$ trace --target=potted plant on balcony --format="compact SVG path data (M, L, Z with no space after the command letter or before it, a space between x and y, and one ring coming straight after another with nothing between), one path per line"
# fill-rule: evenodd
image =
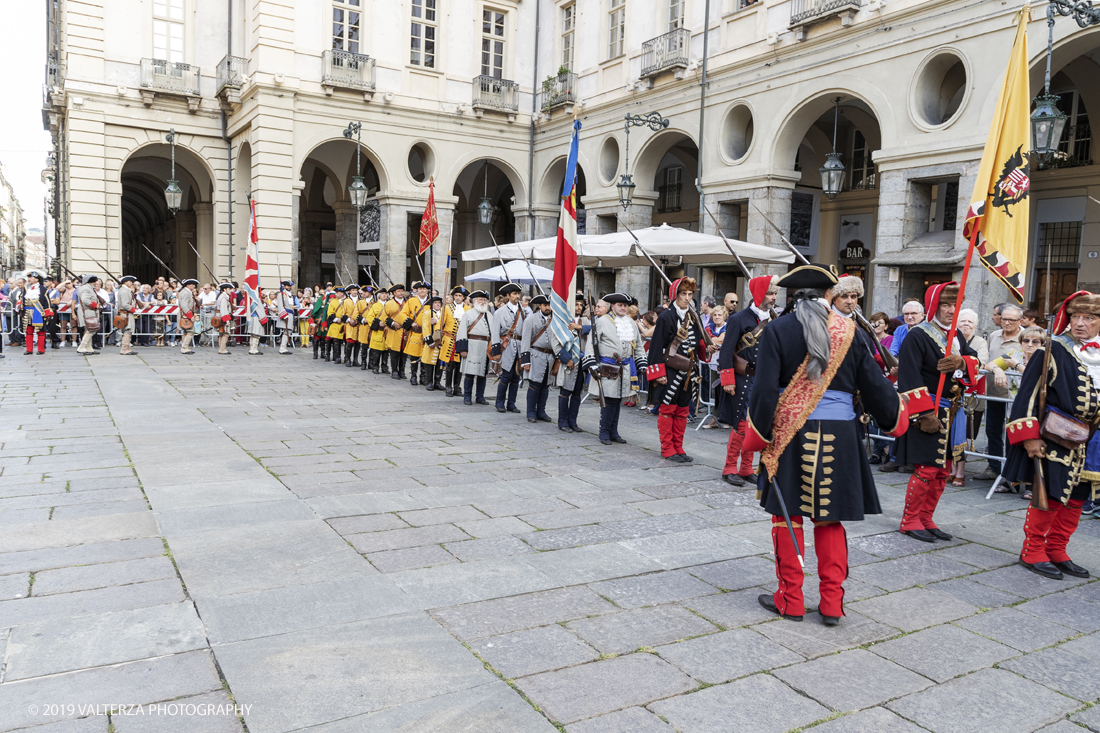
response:
M544 109L550 109L560 105L572 99L572 73L569 68L563 65L559 67L556 74L548 76L544 81L542 87L544 102Z

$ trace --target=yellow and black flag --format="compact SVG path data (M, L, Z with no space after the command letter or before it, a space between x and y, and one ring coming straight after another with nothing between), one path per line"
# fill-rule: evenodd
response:
M1030 147L1030 100L1026 27L1030 17L1030 7L1026 5L1019 14L1017 31L1006 74L992 122L966 219L964 234L980 256L983 265L1005 284L1018 303L1024 301L1029 225L1029 207L1027 201L1031 184L1028 151Z

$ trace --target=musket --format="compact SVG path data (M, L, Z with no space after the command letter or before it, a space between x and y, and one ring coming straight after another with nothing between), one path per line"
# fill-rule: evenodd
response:
M376 257L376 263L382 273L389 281L391 287L396 284L397 284L388 273L382 265L380 259Z
M110 273L105 266L89 254L85 252L84 254L101 268L107 276L113 280L117 285L121 286L121 282Z
M882 345L873 328L863 315L860 307L857 304L853 309L853 315L858 325L870 335L882 360L887 371L891 371L898 367L898 362L895 356L886 348Z
M192 243L188 240L188 244L194 252L206 270L211 276L213 282L217 283L219 281L217 277L209 267L199 252Z
M368 276L368 277L376 291L380 289L377 283L369 269L365 266L361 266L361 268Z
M1047 313L1048 327L1048 336L1044 351L1043 368L1036 415L1041 424L1045 416L1049 371L1051 363L1052 340L1055 335L1053 331L1053 319L1049 311L1049 297L1051 285L1051 272L1050 268L1052 247L1048 245L1047 250L1046 291L1045 309ZM1042 470L1042 457L1033 457L1034 475L1032 486L1032 499L1031 506L1042 511L1049 511L1049 498Z
M155 253L142 242L142 247L153 256L156 261L169 272L172 276L176 278L177 282L183 283L183 281L180 277L173 272Z
M740 256L736 252L724 234L715 216L704 203L704 208L711 218L715 225L716 230L747 279L752 279L753 275L751 271L746 265Z
M58 266L65 270L66 273L73 279L81 284L83 284L82 278L74 273L65 266L58 260L57 262ZM96 291L97 298L104 304L108 304L108 301L103 298Z
M776 232L780 237L784 243L796 257L805 265L811 264L807 258L797 249L783 233L781 229L764 214L755 204L750 202L753 207Z
M493 241L502 269L509 284L514 284L511 279L506 267L506 263L503 259L499 246L490 230L490 235Z
M525 263L532 281L535 286L539 291L540 294L544 296L546 295L544 291L536 278L530 263L528 259L522 250L522 246L517 242L517 251L519 252ZM493 240L499 256L501 253L494 236ZM489 236L493 236L491 230ZM505 268L505 273L507 277L506 266Z

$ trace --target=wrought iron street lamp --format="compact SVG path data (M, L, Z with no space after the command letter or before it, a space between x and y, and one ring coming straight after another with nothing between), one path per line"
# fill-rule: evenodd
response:
M1030 118L1032 134L1032 153L1038 160L1040 167L1056 152L1061 141L1068 117L1057 108L1058 96L1050 94L1051 67L1053 52L1053 37L1056 15L1073 16L1079 27L1084 28L1094 25L1100 25L1100 8L1094 8L1089 0L1049 0L1047 12L1048 38L1044 93L1035 98L1033 111Z
M167 187L164 191L167 207L171 214L175 214L181 209L182 198L183 192L179 186L175 174L175 134L173 128L169 132L165 139L171 145L171 172Z
M488 161L486 161L484 166L483 179L483 196L477 207L478 219L480 224L485 227L489 227L492 221L494 211L494 207L487 194Z
M842 192L846 171L841 154L837 152L836 147L840 96L835 101L833 143L833 151L826 155L826 163L819 170L824 195L831 201Z
M368 191L361 175L360 162L361 122L350 122L348 128L343 131L344 137L350 140L354 134L356 141L356 174L348 188L350 201L355 209L361 211L366 205Z
M616 186L618 190L620 202L624 211L630 207L632 200L632 196L636 186L629 171L629 135L631 126L645 126L656 132L669 127L670 119L663 118L659 112L655 111L644 115L626 115L624 127L626 132L625 151L625 161L624 172Z

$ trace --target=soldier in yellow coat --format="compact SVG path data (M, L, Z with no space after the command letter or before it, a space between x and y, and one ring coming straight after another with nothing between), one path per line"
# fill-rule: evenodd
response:
M443 339L441 329L443 317L442 300L441 296L432 296L429 300L428 308L420 315L420 323L423 333L423 342L420 360L423 367L422 375L428 391L442 390L440 383L443 373L443 365L439 361L439 357Z
M418 381L417 373L425 334L419 320L425 311L430 311L429 300L430 287L428 283L418 281L413 284L415 296L408 299L400 316L402 328L406 329L403 352L410 365L410 383L415 386L419 384L424 385L427 381L422 373Z
M452 304L442 307L441 328L442 340L440 352L438 371L443 374L446 396L451 397L462 392L459 383L461 356L455 348L459 326L463 315L469 308L464 302L469 293L463 286L457 285L451 290Z
M358 285L353 283L346 286L346 297L342 305L340 314L344 324L344 340L346 344L344 358L344 363L346 367L358 366L359 349L358 345L359 307L360 302Z
M384 312L389 296L388 290L380 289L377 293L377 298L365 312L363 322L368 325L365 333L361 328L360 333L361 344L366 343L370 360L363 359L364 364L362 368L372 370L375 374L382 373L389 373L386 356L386 328L384 322ZM362 338L369 338L368 342L363 342Z
M357 360L355 364L363 370L368 369L369 344L371 336L371 322L367 319L367 315L375 304L373 290L370 286L363 286L360 290L361 296L357 306L358 328Z
M407 302L404 284L399 283L393 285L389 291L391 296L384 309L383 323L387 330L386 335L386 353L382 359L388 358L393 379L405 379L404 371L403 338L405 332L402 327L402 321L397 320Z
M333 361L337 364L341 363L340 357L343 340L343 324L338 315L342 307L345 291L344 287L337 287L334 292L336 297L330 298L327 309L326 319L329 324L327 335L331 346L329 353L325 356L325 361Z

